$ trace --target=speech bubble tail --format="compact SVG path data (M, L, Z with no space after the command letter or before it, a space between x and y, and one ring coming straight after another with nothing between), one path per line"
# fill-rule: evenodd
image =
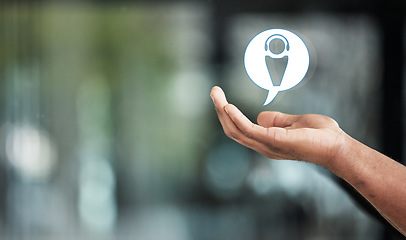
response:
M274 97L275 98L279 91L275 90L269 90L268 93L267 97L263 105L264 106L268 105L269 103L273 101Z

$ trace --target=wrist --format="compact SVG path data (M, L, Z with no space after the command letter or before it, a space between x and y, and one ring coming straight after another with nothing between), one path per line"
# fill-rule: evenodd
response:
M356 155L357 148L360 143L351 137L340 129L340 133L339 133L335 142L335 145L332 152L333 152L332 156L326 162L325 167L338 176L343 178L346 171L352 168L355 163L352 157Z
M334 174L350 183L351 185L356 186L363 183L364 181L365 174L367 174L368 170L365 165L369 158L373 150L363 144L350 136L343 131L343 142L339 149L327 168Z

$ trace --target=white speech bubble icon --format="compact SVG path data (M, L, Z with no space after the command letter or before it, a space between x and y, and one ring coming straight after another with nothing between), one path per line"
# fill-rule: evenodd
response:
M260 87L268 91L267 97L263 105L269 104L276 96L278 92L290 89L297 85L299 82L303 80L309 68L310 59L308 50L304 42L297 35L290 31L283 29L270 29L262 32L257 35L251 40L246 49L244 57L244 63L247 74L254 83ZM266 57L269 57L273 59L279 59L287 57L287 63L279 86L275 85L274 84L267 66ZM282 42L284 46L283 52L274 52L270 45L273 40L278 40Z

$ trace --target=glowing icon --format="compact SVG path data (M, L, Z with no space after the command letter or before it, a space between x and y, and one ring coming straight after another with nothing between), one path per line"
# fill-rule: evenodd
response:
M290 31L282 29L270 29L262 32L257 35L251 40L246 49L244 59L244 63L247 74L254 83L260 87L268 91L267 97L263 105L269 104L276 96L278 92L287 90L292 88L302 81L308 71L310 60L308 49L303 41L297 35ZM286 67L281 72L279 77L274 74L275 66L280 66L277 62L281 63L285 62ZM279 82L277 78L281 78Z

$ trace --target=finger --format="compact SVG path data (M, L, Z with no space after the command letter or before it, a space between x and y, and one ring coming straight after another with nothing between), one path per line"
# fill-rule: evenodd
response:
M300 117L297 115L293 115L285 114L280 112L268 111L264 111L266 112L262 112L259 114L257 119L258 125L262 126L266 128L271 127L280 127L282 128L289 127Z
M221 124L226 135L239 143L251 148L255 148L256 142L246 137L237 127L234 123L230 117L225 111L225 106L228 105L225 95L221 88L220 88L216 86L212 88L211 94L216 110L219 120Z
M225 110L235 125L241 132L246 138L251 139L263 145L267 146L267 149L273 154L278 155L278 152L285 149L290 146L292 135L290 134L290 130L280 127L265 127L257 125L251 122L238 108L231 104L225 105ZM290 118L286 121L288 122L297 117L293 115L282 114Z
M249 147L267 157L275 159L285 159L286 153L283 153L289 141L288 130L283 128L277 127L266 128L252 123L238 108L231 104L225 105L225 111L230 117L233 122L240 132L237 140L236 141L244 145Z
M227 102L224 92L218 87L214 87L211 92L211 96L216 107L216 110L221 124L225 133L228 136L237 142L254 150L267 157L275 159L284 159L284 154L280 153L279 145L275 139L266 139L266 137L268 130L264 128L254 124L247 118L234 106ZM281 132L274 135L278 140L282 140L285 130L286 129L270 129L269 134L273 135L273 131ZM258 138L262 141L257 141Z
M242 132L245 137L263 143L267 134L267 129L261 126L255 124L250 121L238 108L231 104L229 104L225 106L225 110L237 128Z
M219 119L225 133L228 129L230 127L234 124L233 123L226 112L225 113L224 108L228 103L226 99L225 95L221 88L216 86L212 88L211 95L210 95L213 101Z
M210 95L212 99L214 104L215 104L216 109L218 108L219 110L225 108L223 107L229 103L227 101L225 95L223 91L220 87L216 86L212 88L211 93Z

